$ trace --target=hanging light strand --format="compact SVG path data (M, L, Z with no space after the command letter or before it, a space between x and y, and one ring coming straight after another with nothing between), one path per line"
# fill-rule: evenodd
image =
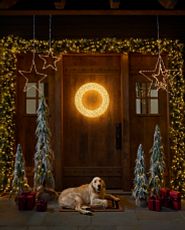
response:
M157 40L159 40L159 17L157 15Z
M52 15L49 15L49 48L51 51L51 46L52 32Z
M157 15L156 25L157 29L157 41L158 55L156 63L154 69L144 70L139 70L139 73L142 75L148 80L150 84L148 88L148 95L150 95L152 87L153 89L154 87L157 91L161 89L166 91L167 93L168 91L168 85L169 81L168 80L169 75L169 71L170 70L166 69L165 64L161 55L161 49L159 33L159 19Z
M43 60L43 65L42 69L44 70L50 68L56 71L57 71L57 63L60 59L61 58L56 56L55 57L54 52L52 48L52 15L49 15L49 38L48 43L49 49L47 53L48 54L41 54L40 53L39 58Z
M39 92L40 93L42 93L40 88L40 84L47 76L47 74L40 72L37 69L36 62L35 57L36 59L36 50L35 43L36 45L35 26L35 15L33 15L33 35L32 33L33 38L33 42L32 47L33 45L32 56L32 60L31 65L29 69L30 70L20 70L18 71L20 74L25 80L25 84L23 90L23 92L26 92L33 88ZM37 79L37 84L28 84L32 82L30 78L33 76L36 76L38 80Z
M34 34L36 34L35 30L36 32L35 27L35 15L33 15L33 29L32 33L33 39L33 49L35 52L35 45L36 35Z
M160 47L161 49L160 44L160 40L159 42L160 37L160 33L159 22L159 17L158 15L156 21L157 33L157 37L158 51L158 55L160 56L161 50Z

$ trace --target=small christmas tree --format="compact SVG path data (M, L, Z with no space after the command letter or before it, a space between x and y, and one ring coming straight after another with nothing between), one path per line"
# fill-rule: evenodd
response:
M10 192L10 197L13 194L17 195L22 192L29 188L27 181L27 179L25 169L25 162L21 146L22 145L18 144L17 147L15 158L15 163L13 176L12 185L12 190Z
M139 207L140 205L141 199L146 201L148 192L147 189L147 180L145 172L144 156L144 152L142 146L142 144L140 144L137 151L137 155L135 167L134 174L135 174L134 183L134 188L132 192L133 197L136 199L136 203Z
M39 107L37 111L37 124L36 133L37 139L36 150L34 158L35 165L34 168L34 189L39 193L46 191L55 193L54 189L55 185L55 183L53 173L53 164L54 156L50 146L50 136L51 138L50 130L48 124L48 109L44 97L42 97L40 101Z
M160 188L163 186L164 182L164 173L165 167L163 147L161 142L161 138L160 129L158 125L156 125L154 135L154 139L152 149L150 150L151 154L150 165L150 172L149 183L149 187L151 195L158 196L159 196Z

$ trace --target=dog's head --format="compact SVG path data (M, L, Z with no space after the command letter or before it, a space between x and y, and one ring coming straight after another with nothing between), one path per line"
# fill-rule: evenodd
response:
M94 177L92 181L91 180L91 184L92 188L96 191L95 192L99 193L103 190L105 189L105 184L104 180L99 177Z

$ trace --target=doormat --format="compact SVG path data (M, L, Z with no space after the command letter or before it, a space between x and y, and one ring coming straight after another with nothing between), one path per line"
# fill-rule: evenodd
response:
M98 206L95 206L90 209L90 211L95 212L123 212L124 210L124 205L121 198L120 199L120 200L116 205L111 202L108 202L108 207L106 208ZM65 208L61 208L61 206L59 210L61 212L77 212L73 209Z

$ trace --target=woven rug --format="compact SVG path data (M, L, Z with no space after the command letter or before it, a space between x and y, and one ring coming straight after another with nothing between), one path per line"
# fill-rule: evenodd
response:
M120 198L120 202L119 200L118 204L114 204L114 206L112 202L108 202L108 207L106 208L101 207L97 206L98 207L92 207L91 210L93 212L124 212L124 206L125 200L121 197L117 196ZM66 208L60 208L59 211L62 212L75 212L75 210Z

